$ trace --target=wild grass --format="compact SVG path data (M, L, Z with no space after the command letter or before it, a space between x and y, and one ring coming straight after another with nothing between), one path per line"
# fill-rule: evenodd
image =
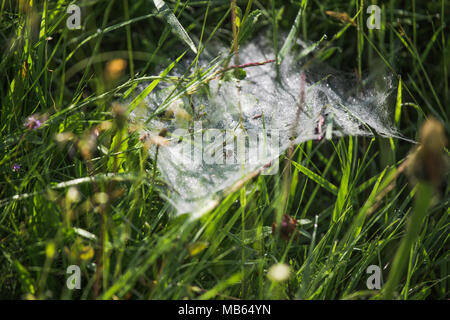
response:
M35 299L358 299L375 298L414 299L448 299L449 277L448 267L449 187L446 183L437 190L425 182L414 185L401 167L414 145L397 139L351 137L302 143L281 158L280 172L274 176L256 176L226 195L215 209L193 222L188 215L179 216L161 194L164 184L135 127L126 120L131 110L164 79L171 78L170 70L188 55L196 58L188 76L198 73L197 59L213 40L229 46L231 52L262 33L272 43L278 64L290 53L299 55L298 36L318 46L312 55L339 70L354 72L361 78L391 73L400 85L391 102L393 116L401 134L417 141L420 126L429 115L441 120L448 136L450 45L450 7L447 1L370 1L382 8L381 30L366 28L368 1L263 1L207 0L201 1L123 0L57 1L1 0L0 5L1 82L0 95L0 297ZM284 214L298 220L296 231L287 240L272 231L273 222L279 226ZM71 2L82 7L82 30L68 30L66 8ZM382 290L367 290L368 265L380 265L382 272ZM82 284L80 291L66 288L67 266L80 265ZM290 267L290 279L279 282L267 279L268 269L281 262ZM133 95L137 84L149 85L128 107L115 103ZM348 19L331 17L325 11L347 13ZM121 65L114 64L114 59L123 59Z

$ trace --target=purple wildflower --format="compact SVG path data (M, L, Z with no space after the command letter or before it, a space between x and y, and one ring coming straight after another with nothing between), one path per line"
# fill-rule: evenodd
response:
M42 125L42 121L35 115L33 115L29 117L28 116L27 120L24 125L25 125L26 128L31 129L37 129Z
M18 172L19 171L21 167L20 164L16 163L15 163L12 168L12 169L14 172Z

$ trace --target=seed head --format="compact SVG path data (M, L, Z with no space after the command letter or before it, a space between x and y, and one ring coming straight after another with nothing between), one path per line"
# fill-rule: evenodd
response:
M419 135L419 146L413 150L407 161L407 172L413 181L425 181L430 183L437 187L439 187L448 171L448 167L449 161L448 156L444 153L444 149L447 143L447 139L445 135L445 131L441 122L433 118L429 118L421 127Z
M280 282L288 280L290 276L290 270L288 265L280 263L271 266L267 274L267 277L272 281L276 282Z

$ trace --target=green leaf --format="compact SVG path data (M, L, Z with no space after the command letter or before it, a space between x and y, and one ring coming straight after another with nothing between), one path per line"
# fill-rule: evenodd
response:
M197 255L209 246L209 243L204 241L198 241L189 246L189 252L191 257Z
M298 163L294 161L291 161L294 166L301 172L307 176L309 178L325 189L336 195L337 195L338 191L338 188L334 185L322 177L313 172L307 168Z
M240 28L241 24L241 20L242 14L241 9L237 6L235 7L236 19L235 21L237 28Z
M197 50L195 45L190 37L167 4L162 0L153 0L154 3L159 13L161 13L166 22L172 27L172 31L183 41L187 44L194 53L197 54Z
M397 97L397 100L395 112L395 122L397 127L399 127L400 118L401 116L402 98L402 82L400 77L399 81Z
M239 32L238 39L238 43L242 43L244 41L249 38L256 28L256 25L260 15L261 15L261 11L260 10L256 10L251 12L245 20L244 20Z
M20 283L21 281L23 291L31 294L35 294L36 290L33 284L33 279L32 279L30 274L26 268L17 260L14 260L14 264L19 274Z
M146 98L144 97L148 96L161 80L164 77L170 72L175 65L179 62L186 52L185 52L177 58L176 61L173 62L161 73L159 78L153 81L130 103L127 113L129 114Z
M238 79L241 80L245 79L247 75L246 71L243 69L239 68L238 67L237 72L235 71Z
M110 149L111 156L108 160L108 170L117 172L121 173L125 171L122 165L126 160L126 155L125 153L128 148L128 140L126 135L127 135L128 130L126 125L123 129L117 131L113 139Z
M280 53L278 57L278 64L281 64L284 59L286 56L290 51L296 39L300 29L300 25L302 13L307 1L303 0L300 7L296 17L293 25L280 51Z
M215 297L221 292L223 291L230 286L234 285L238 283L242 280L243 276L243 272L237 272L231 276L227 279L220 282L215 286L211 289L198 298L200 300L206 300L211 299Z
M349 137L349 143L347 155L347 161L343 170L343 174L340 185L337 200L334 208L333 215L333 222L337 222L343 212L344 206L348 197L348 193L349 189L348 190L350 175L351 168L353 149L353 141L352 137Z

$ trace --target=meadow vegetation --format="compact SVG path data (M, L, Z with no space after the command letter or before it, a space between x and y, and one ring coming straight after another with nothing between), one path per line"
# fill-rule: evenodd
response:
M449 281L448 260L449 194L446 140L449 130L450 6L447 0L378 1L252 0L248 1L220 0L108 0L64 1L0 0L0 298L36 299L448 299ZM306 56L361 79L377 79L389 74L397 87L389 99L392 121L403 136L421 143L422 148L398 138L368 137L346 137L301 143L280 156L280 172L272 176L256 175L242 182L201 218L192 220L189 214L179 216L164 196L165 185L135 124L128 120L130 106L123 103L136 96L136 87L146 85L145 95L157 89L161 80L179 81L168 71L186 58L195 61L183 81L201 76L195 62L209 44L219 42L232 53L259 37L265 37L273 47L275 63L287 54L298 56L301 51L296 38L315 46ZM371 264L382 267L382 290L367 290L367 269ZM80 290L68 290L66 283L68 266L80 265L82 282ZM367 5L376 4L381 8L381 29L367 29ZM81 29L67 28L67 5L76 3L81 9ZM225 68L236 60L218 61Z

